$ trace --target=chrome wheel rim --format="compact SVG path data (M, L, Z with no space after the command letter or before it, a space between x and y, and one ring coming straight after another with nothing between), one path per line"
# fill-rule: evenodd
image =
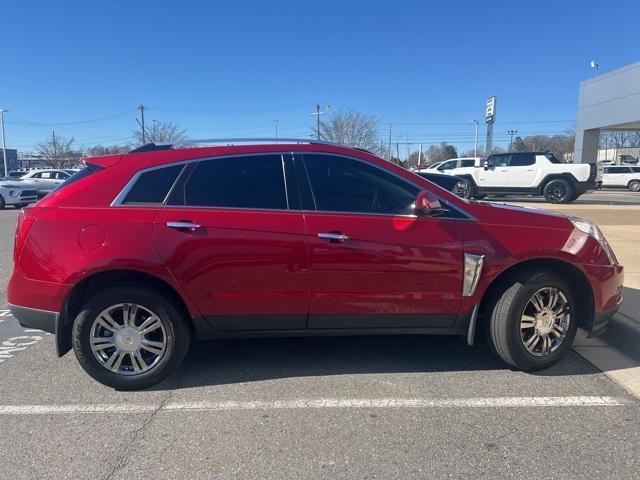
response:
M567 336L571 319L571 308L566 296L558 287L544 287L533 294L525 306L520 321L520 335L524 346L529 353L535 356L542 357L547 356L556 351L562 344Z
M636 181L632 181L630 185L630 190L636 192L640 191L640 182Z
M158 315L147 308L133 303L123 303L111 306L104 310L94 319L90 332L90 347L95 357L102 366L112 372L122 375L137 375L147 372L155 367L165 355L167 348L167 334L164 326Z

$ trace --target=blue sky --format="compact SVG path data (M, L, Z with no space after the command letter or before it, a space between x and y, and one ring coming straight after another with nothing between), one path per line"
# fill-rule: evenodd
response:
M309 114L317 102L331 105L331 111L353 108L394 124L394 141L431 144L446 140L464 150L473 148L473 119L483 119L485 98L497 95L496 143L504 144L511 127L524 134L565 132L575 118L579 82L593 75L588 62L597 58L601 73L640 60L640 1L584 2L539 1L515 2L342 1L302 2L182 1L86 1L45 2L2 0L2 74L0 78L0 106L11 110L6 115L7 146L27 150L55 130L57 135L75 138L79 145L126 143L136 127L136 104L148 105L147 120L172 120L187 130L190 137L274 135L273 120L278 119L280 136L309 136L313 119Z

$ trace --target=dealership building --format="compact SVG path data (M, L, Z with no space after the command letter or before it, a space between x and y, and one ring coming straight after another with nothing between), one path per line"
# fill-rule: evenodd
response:
M597 161L601 131L621 131L640 130L640 61L582 82L580 86L578 110L576 124L576 139L574 157L574 163L593 163Z

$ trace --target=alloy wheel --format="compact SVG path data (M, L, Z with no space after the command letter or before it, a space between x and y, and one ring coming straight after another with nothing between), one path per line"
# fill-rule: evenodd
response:
M111 306L104 310L94 319L90 332L90 347L95 357L101 365L112 372L122 375L135 375L144 373L155 367L163 357L167 349L167 332L159 316L147 308L134 303L122 303Z
M571 318L571 308L566 295L558 287L544 287L533 294L526 304L520 320L520 333L523 344L530 354L540 357L547 356L557 350L564 341L567 335Z
M551 200L558 201L562 201L568 194L568 190L563 183L554 183L549 189L548 195Z

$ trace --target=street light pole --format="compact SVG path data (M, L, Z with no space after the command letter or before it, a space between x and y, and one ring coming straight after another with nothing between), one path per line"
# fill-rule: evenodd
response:
M3 155L4 177L8 176L8 167L6 151L5 133L4 120L4 113L9 111L4 109L0 109L0 128L2 135L2 151Z
M510 136L509 153L511 153L512 152L513 140L514 135L517 133L517 130L508 130L508 132L507 132Z
M278 141L278 126L279 120L275 119L277 120L273 120L273 121L275 128L275 136L276 144Z
M478 120L474 120L472 121L475 125L475 141L474 156L477 157L478 155L478 124L479 124Z

